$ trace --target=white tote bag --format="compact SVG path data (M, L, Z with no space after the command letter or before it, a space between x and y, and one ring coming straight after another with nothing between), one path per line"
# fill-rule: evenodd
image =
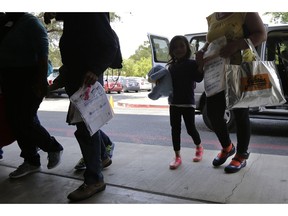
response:
M279 76L274 61L261 61L261 60L252 42L249 39L246 41L250 48L253 52L256 58L256 61L248 62L244 62L240 65L226 65L226 86L227 84L226 93L226 102L227 108L245 108L249 107L270 106L275 106L283 104L286 102L280 82Z

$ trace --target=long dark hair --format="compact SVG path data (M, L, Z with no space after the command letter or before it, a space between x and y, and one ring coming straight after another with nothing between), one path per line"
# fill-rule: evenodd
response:
M185 36L179 35L177 35L173 37L170 42L169 49L169 54L170 58L168 62L168 65L171 64L175 63L177 60L174 55L173 52L175 48L175 42L181 40L179 41L183 41L187 49L187 52L185 56L184 55L184 59L189 59L191 55L192 52L190 48L190 45L187 38Z

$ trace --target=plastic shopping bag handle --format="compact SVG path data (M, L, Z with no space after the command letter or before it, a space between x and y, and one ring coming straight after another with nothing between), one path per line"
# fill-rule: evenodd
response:
M261 60L259 55L258 54L258 53L255 47L250 39L251 38L244 38L245 41L248 45L250 49L256 58L257 61L260 61Z

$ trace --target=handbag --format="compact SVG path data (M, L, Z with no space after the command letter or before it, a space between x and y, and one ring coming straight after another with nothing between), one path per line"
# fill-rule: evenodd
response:
M15 141L15 137L13 135L12 130L9 123L7 117L6 119L5 110L5 99L2 93L0 93L0 148L2 148L2 147L10 144L14 142Z
M251 62L244 62L240 65L225 65L226 75L226 88L225 92L226 98L226 105L228 109L235 108L260 107L258 106L275 106L283 104L286 102L283 92L276 66L274 61L262 61L259 56L253 44L250 39L244 39L255 56L256 60Z

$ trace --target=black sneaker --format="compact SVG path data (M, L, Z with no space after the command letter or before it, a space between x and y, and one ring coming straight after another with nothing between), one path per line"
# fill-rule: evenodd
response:
M37 166L31 165L27 162L23 162L17 169L9 174L9 177L12 178L19 178L24 176L30 173L32 173L37 172L41 170L41 166Z
M63 152L63 150L55 152L48 152L48 156L47 157L48 161L47 168L50 169L54 168L59 165L61 161L61 157Z
M213 162L213 166L219 166L225 163L228 158L228 157L232 156L235 153L236 149L235 151L235 147L232 143L232 147L230 151L228 152L223 149L221 151L213 161L212 164Z
M77 189L69 194L67 197L69 200L74 201L78 201L86 199L92 196L97 193L105 190L106 186L107 185L103 182L99 182L94 184L88 185L84 183Z

